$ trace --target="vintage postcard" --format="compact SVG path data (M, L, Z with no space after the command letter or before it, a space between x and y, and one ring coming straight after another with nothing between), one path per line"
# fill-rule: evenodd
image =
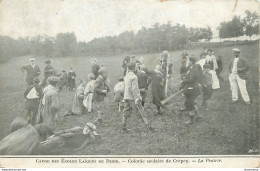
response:
M157 167L204 168L211 167L260 168L259 85L259 26L260 6L257 0L89 0L0 0L0 7L0 168L26 168L39 167L44 168L89 167Z

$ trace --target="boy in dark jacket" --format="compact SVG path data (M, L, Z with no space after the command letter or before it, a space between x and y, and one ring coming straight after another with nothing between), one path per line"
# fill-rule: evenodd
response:
M209 74L210 69L210 65L206 64L203 67L204 71L203 69L203 78L202 85L203 101L201 107L206 109L207 110L208 110L207 105L207 99L208 101L211 97L212 93L212 76L210 72Z
M40 79L37 77L33 79L33 82L34 84L28 87L24 93L24 96L26 100L25 104L25 108L27 111L27 113L29 121L32 125L36 124L36 117L38 112L39 102L39 101L42 95L43 89L42 91L42 87L38 84L40 83Z
M97 112L98 117L96 121L97 123L99 123L97 122L102 123L102 113L106 112L105 111L104 104L104 100L109 90L105 83L105 79L101 76L103 75L99 75L96 80L95 84L94 85L94 106Z
M139 67L138 65L139 69L136 74L136 75L138 79L138 85L140 92L140 93L142 100L142 106L144 107L146 97L149 84L150 84L151 80L148 76L144 71L144 67L146 66L142 65L139 65Z

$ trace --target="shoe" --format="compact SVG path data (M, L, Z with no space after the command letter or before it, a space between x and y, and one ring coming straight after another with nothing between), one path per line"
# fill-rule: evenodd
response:
M252 103L248 102L243 102L247 105L250 105Z
M129 129L125 127L124 126L122 130L124 130L122 131L127 133L130 132L130 129Z
M232 104L234 104L238 103L238 100L234 100L236 101L232 101Z
M95 124L102 124L102 119L97 119L95 122Z

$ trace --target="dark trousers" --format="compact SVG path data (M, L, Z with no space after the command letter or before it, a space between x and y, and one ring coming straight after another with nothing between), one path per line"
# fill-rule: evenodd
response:
M210 99L212 94L212 85L209 85L205 87L204 86L202 87L203 97L203 101L206 101Z
M197 91L199 90L192 89L188 89L184 91L184 94L186 99L185 100L185 109L189 111L191 111L195 110L195 100L199 93Z
M38 113L39 101L38 99L27 99L25 103L25 108L27 111L27 116L29 120L29 122L33 125L37 124L36 123L36 118Z

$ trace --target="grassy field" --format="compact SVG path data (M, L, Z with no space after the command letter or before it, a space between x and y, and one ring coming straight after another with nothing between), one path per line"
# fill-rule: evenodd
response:
M112 103L113 95L111 92L105 100L106 112L103 117L103 124L98 127L98 131L101 135L101 141L96 143L91 144L81 151L75 151L72 149L67 149L61 153L63 154L94 155L203 155L223 155L246 154L249 148L247 145L249 132L251 132L251 136L250 146L259 146L259 137L255 135L259 134L259 108L258 96L259 92L258 88L259 82L259 43L247 45L236 45L241 51L241 56L247 59L250 68L249 72L248 87L249 93L252 100L252 104L248 109L241 101L234 106L230 106L231 98L230 86L228 80L228 65L233 58L231 52L232 46L226 47L221 47L213 49L217 55L223 55L224 70L221 75L226 79L221 84L221 89L213 92L213 96L209 102L209 111L199 111L203 118L199 120L193 125L186 126L182 123L189 118L179 110L183 103L184 98L180 96L170 102L171 111L164 111L163 116L155 116L155 107L151 103L151 99L148 99L145 108L150 124L159 131L152 133L147 132L143 123L138 115L133 114L128 121L128 127L132 130L127 134L121 133L121 113L117 112L116 104ZM0 64L0 112L1 116L0 125L0 140L9 133L10 122L17 116L25 116L23 92L27 87L22 74L19 69L23 65L27 64L28 56L11 59L8 63ZM86 79L90 71L90 57L67 57L63 58L54 58L53 66L57 69L64 69L68 70L70 66L74 67L79 79ZM105 63L108 69L108 85L112 89L120 76L122 76L123 71L121 67L123 56L114 56L110 57L98 57L98 64ZM83 126L88 122L93 122L96 117L94 113L93 115L71 116L66 117L64 121L59 123L58 130L69 128L76 126ZM174 62L174 70L173 77L170 81L170 86L169 95L178 91L180 60L181 51L170 52ZM71 107L74 93L67 90L60 91L60 99L61 107L59 113L61 115L65 114ZM159 54L144 54L145 62L151 70L157 62ZM39 66L43 70L45 57L35 57ZM198 57L203 49L193 49L187 52ZM201 97L199 97L196 102L201 103Z

